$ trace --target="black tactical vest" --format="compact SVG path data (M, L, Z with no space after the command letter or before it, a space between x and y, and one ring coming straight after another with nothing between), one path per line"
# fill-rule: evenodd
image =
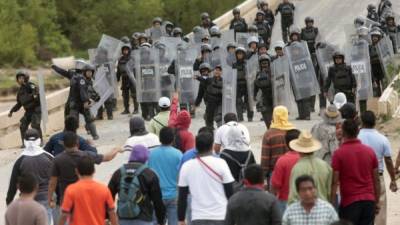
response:
M352 67L343 64L341 65L334 65L333 68L334 72L334 76L333 83L335 90L337 90L345 92L351 91L352 87L351 68Z
M313 27L309 28L305 27L307 28L303 28L301 32L301 39L307 42L310 53L314 53L315 51L315 47L316 39L318 35L318 28Z

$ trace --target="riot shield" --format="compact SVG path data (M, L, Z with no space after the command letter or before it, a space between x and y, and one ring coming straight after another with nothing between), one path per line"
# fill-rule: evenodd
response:
M203 28L198 29L196 32L193 32L192 43L200 43L203 41L201 41L204 36L208 34L209 34L208 30Z
M227 45L230 43L235 43L235 35L234 30L226 30L222 32L221 36L222 44L222 48L226 49Z
M186 103L193 104L195 97L196 92L195 91L196 82L194 78L193 64L194 64L196 57L196 50L192 48L182 48L177 51L177 58L175 62L177 78L177 88L180 94L179 98L181 103Z
M373 96L372 80L371 73L371 67L369 53L369 47L368 43L364 40L359 40L353 44L350 55L351 65L353 73L357 81L357 94L358 100L366 100Z
M272 72L273 98L274 106L282 105L287 107L291 112L294 105L294 99L290 82L290 72L289 63L287 57L283 56L278 58L273 61L271 70Z
M171 98L172 95L175 90L175 79L174 75L168 73L168 69L172 62L173 58L172 59L168 53L167 54L167 49L156 49L158 48L154 49L158 51L159 61L158 59L159 65L160 85L160 89L161 91L160 96L165 96Z
M259 70L258 54L254 54L251 58L246 61L246 80L248 93L248 97L249 105L252 112L256 104L253 97L254 93L254 82L256 78L257 73Z
M153 27L150 29L150 33L149 36L151 39L152 41L153 39L153 43L156 41L160 40L160 39L163 35L161 28L162 27Z
M97 54L97 49L95 48L93 49L88 49L89 62L92 64L96 64L95 62L95 58Z
M333 59L332 57L337 48L336 46L329 44L325 44L325 45L316 49L316 55L319 67L322 75L322 79L325 80L327 79L329 67L333 65L334 64Z
M303 41L304 42L294 42L290 45L284 48L285 54L288 58L290 69L290 76L294 94L296 100L300 100L314 96L320 93L320 89L318 81L315 72L314 68L307 45L307 43Z
M217 37L211 37L210 44L212 48L212 49L219 48L223 48L223 43L221 38Z
M384 67L385 77L388 77L388 71L391 60L394 54L393 51L393 47L391 44L390 37L386 35L379 41L379 43L375 46L377 47L377 51L379 56L382 67L383 69Z
M223 87L222 108L222 114L223 118L227 113L236 113L236 105L237 83L237 71L230 66L226 64L224 64L222 70L223 68L223 73L222 78L223 76Z
M97 68L97 69L94 76L93 88L100 97L100 100L92 105L90 109L90 113L94 116L96 116L99 108L101 107L108 98L114 94L114 87L111 73L112 73L111 69L109 65L110 64L104 64Z
M395 42L396 45L397 53L400 53L400 32L397 32L396 37L396 44Z
M247 47L247 41L250 36L249 33L245 33L240 32L236 33L235 38L237 45L245 48L247 49L248 45Z
M94 63L97 65L103 64L104 63L113 61L114 62L117 60L120 54L122 43L121 41L117 39L107 35L103 34L99 44L97 48L97 53L95 57Z
M137 100L139 103L145 102L149 103L154 102L158 102L161 94L160 90L160 75L158 50L142 47L135 51L134 52L135 72L136 78Z
M43 134L46 134L46 127L48 120L48 111L46 95L45 90L45 84L43 75L41 70L37 75L38 82L39 94L41 110L41 120L43 132Z
M164 36L160 38L159 43L164 44L166 48L166 58L170 59L171 61L175 59L176 59L176 51L177 47L181 42L182 44L182 40L181 38L173 37L164 37Z

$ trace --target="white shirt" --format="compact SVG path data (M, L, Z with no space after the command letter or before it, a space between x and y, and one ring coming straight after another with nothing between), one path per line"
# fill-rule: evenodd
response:
M221 145L221 151L225 149L229 149L228 147L228 138L227 134L230 128L230 126L237 124L238 128L242 130L244 136L248 143L250 143L250 135L248 130L247 127L242 124L235 122L237 121L232 121L225 124L218 128L215 134L215 138L214 143L217 144ZM251 150L251 148L249 144L248 149L242 149L240 150L246 151ZM234 149L230 149L231 150L236 150Z
M148 133L148 134L140 136L133 136L127 139L126 143L125 141L124 150L125 150L124 155L126 159L129 159L130 154L133 146L138 145L138 144L143 145L149 149L159 146L160 144L158 136L152 133Z
M225 160L212 156L206 156L200 158L217 173L219 174L222 180L201 163L197 158L187 161L182 167L179 178L178 187L189 187L189 190L192 197L191 207L192 211L192 220L225 220L226 209L228 201L225 194L223 184L232 183L234 179Z

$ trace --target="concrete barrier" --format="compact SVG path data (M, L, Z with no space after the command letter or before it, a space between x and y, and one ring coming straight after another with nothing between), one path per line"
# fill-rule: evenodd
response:
M400 79L400 74L393 79L393 80L390 84L385 90L382 94L383 95L379 98L378 105L378 111L379 115L384 116L396 117L400 117L400 102L399 95L396 90L395 90L391 87L394 82L399 79Z
M13 118L8 118L8 112L4 112L0 113L0 149L14 148L21 145L21 141L19 127L19 121L25 111L22 109L18 112L13 114ZM63 128L64 114L64 105L68 96L69 88L65 88L65 89L58 91L46 96L47 101L49 118L48 117L47 131L47 135ZM249 24L253 22L257 9L257 0L248 0L237 6L240 8L242 16L244 17ZM220 30L228 29L231 21L233 17L231 9L213 21L222 29ZM70 68L73 57L68 57L66 58L61 58L53 60L54 63L67 68ZM277 6L280 0L270 0L269 3L270 8L274 10Z

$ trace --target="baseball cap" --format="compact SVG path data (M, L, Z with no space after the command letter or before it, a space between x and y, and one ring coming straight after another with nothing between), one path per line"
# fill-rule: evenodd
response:
M161 97L159 100L158 105L159 103L159 107L163 108L167 108L170 107L171 103L170 99L167 97Z

